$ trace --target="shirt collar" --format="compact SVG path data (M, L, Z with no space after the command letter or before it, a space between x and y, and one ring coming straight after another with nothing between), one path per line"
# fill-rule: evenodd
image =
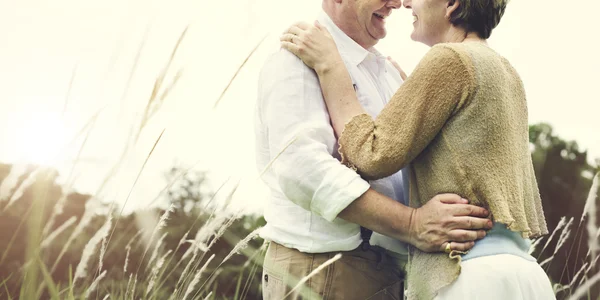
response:
M351 63L356 66L363 62L368 56L371 53L377 57L381 57L381 54L376 49L372 47L367 50L357 43L341 30L325 12L321 11L317 20L324 26L325 26L332 36L342 57L349 61Z

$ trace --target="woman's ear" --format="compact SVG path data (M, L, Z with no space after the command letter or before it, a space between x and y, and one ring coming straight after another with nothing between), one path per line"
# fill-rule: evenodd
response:
M446 12L446 16L445 14L446 19L450 20L452 15L460 6L460 1L458 0L448 0L448 2Z

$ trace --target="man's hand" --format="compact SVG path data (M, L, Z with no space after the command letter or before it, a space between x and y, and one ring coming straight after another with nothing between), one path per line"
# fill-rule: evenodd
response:
M436 196L420 208L413 208L405 206L400 203L373 190L369 189L361 196L345 208L338 217L357 224L393 238L409 243L426 252L443 252L448 241L452 250L464 251L468 250L474 246L474 241L485 237L485 231L492 228L492 221L487 219L488 213L484 208L468 204L468 200L454 194L441 194Z
M492 221L487 219L488 211L483 208L468 204L468 200L464 199L457 195L453 194L440 194L433 198L423 206L413 210L409 227L409 242L421 250L427 252L433 252L444 251L447 243L450 243L451 250L465 251L471 249L474 245L474 241L483 238L487 230L492 228Z

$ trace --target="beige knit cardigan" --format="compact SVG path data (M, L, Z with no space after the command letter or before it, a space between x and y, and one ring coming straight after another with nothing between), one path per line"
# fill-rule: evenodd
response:
M455 193L490 210L494 222L506 224L509 229L520 233L528 239L548 233L529 150L527 109L524 88L519 76L509 62L480 41L436 45L430 50L375 120L366 114L355 116L347 123L339 141L343 162L358 171L366 179L384 178L410 164L410 206L419 208L438 193ZM443 253L424 253L412 247L407 271L408 299L433 299L439 290L454 281L460 273L460 256L453 252L450 256Z

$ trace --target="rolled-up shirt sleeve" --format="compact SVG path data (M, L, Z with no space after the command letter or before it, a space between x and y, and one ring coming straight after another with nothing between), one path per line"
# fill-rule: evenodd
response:
M268 60L261 72L258 94L260 121L267 127L270 156L273 160L270 166L281 191L290 201L332 222L343 209L369 189L369 184L354 171L348 168L331 154L335 152L336 140L316 74L292 54L284 50L280 50Z

